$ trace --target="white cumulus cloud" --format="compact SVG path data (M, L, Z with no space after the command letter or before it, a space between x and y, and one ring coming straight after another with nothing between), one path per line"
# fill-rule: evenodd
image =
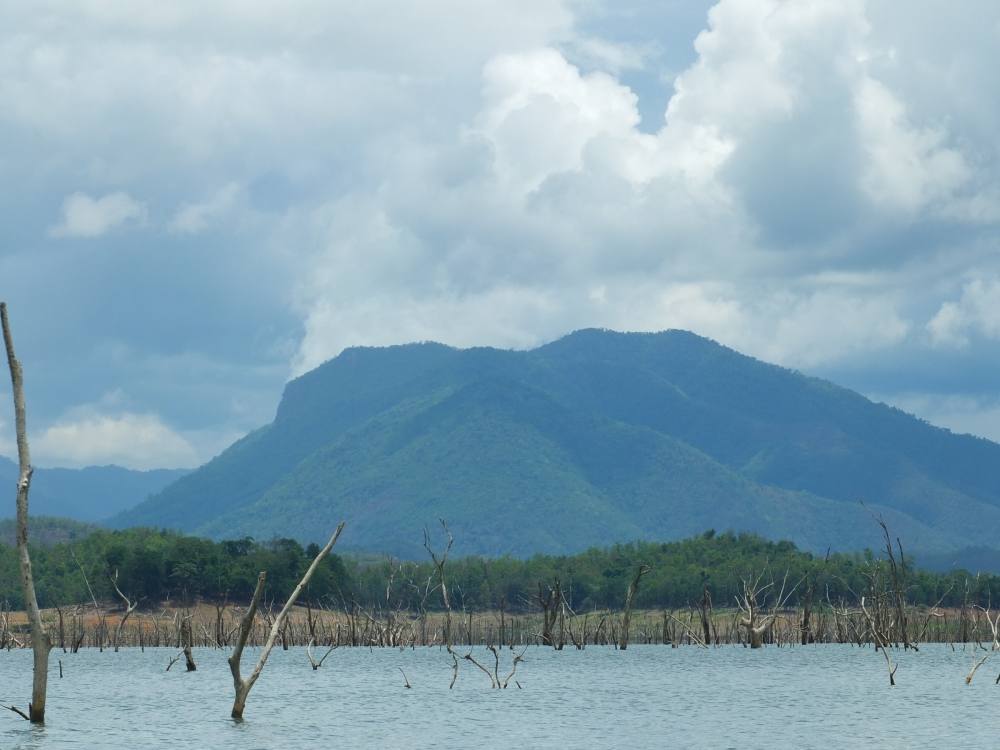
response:
M50 229L49 234L54 237L78 237L89 238L98 237L119 226L128 222L143 222L147 215L147 207L124 192L111 193L99 198L94 198L82 192L77 192L68 196L63 202L61 221Z
M926 326L934 345L963 347L968 345L970 335L976 333L989 339L1000 340L1000 278L994 277L985 279L977 278L965 284L958 299L944 302Z
M335 198L294 223L314 230L287 243L321 248L309 256L296 298L305 318L305 334L293 368L296 373L336 354L344 344L430 338L461 345L531 346L586 324L645 330L684 326L765 358L806 369L892 350L908 341L914 329L913 268L935 264L940 249L906 247L900 236L926 214L954 219L970 205L976 170L942 121L925 117L879 76L884 44L870 22L865 2L720 0L709 13L708 28L696 38L697 60L677 77L659 131L641 131L637 94L612 72L584 71L555 46L498 54L483 66L479 112L454 128L453 142L408 142L397 160L380 164L379 189ZM888 275L869 235L914 267Z
M639 120L635 94L608 74L599 72L583 75L553 48L526 53L497 56L486 65L483 75L485 108L480 114L478 131L493 144L496 155L495 166L501 178L515 190L524 192L535 189L549 175L583 167L583 149L591 140L603 136L633 138Z
M147 469L163 467L192 467L199 463L197 452L187 440L168 426L156 414L123 412L115 415L92 413L77 413L57 422L32 438L33 459L40 465L49 466L80 467L94 465L115 464L134 469Z

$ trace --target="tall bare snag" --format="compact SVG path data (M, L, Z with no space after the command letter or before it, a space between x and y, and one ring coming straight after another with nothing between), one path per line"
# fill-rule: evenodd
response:
M619 641L619 649L623 650L627 649L629 637L629 632L633 600L638 591L640 581L643 576L651 570L650 566L642 563L637 569L627 590L622 620L622 628Z
M26 420L22 368L16 357L9 323L6 303L0 302L0 320L12 384L15 414L16 437L19 463L19 475L16 498L16 542L24 601L29 621L33 654L33 675L32 698L29 704L28 718L33 723L44 724L47 682L48 659L51 646L50 640L44 629L36 596L28 547L28 504L30 484L33 472L26 430Z

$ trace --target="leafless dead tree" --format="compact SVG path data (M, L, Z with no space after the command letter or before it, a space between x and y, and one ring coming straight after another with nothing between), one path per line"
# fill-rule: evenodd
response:
M0 301L0 320L11 378L14 402L16 438L19 463L19 474L16 497L16 540L24 601L29 621L33 654L33 673L32 696L28 709L28 721L39 724L44 723L46 702L48 659L52 644L44 628L36 596L28 547L28 517L29 493L33 469L31 465L26 426L26 414L22 367L16 357L9 323L6 303Z
M742 615L740 622L746 632L746 639L751 649L762 648L765 634L774 623L780 608L784 606L793 593L798 584L786 592L788 573L784 576L779 592L773 600L770 613L763 614L767 608L766 601L767 592L776 586L773 579L767 584L762 583L765 570L756 575L751 574L742 579L742 593L735 598Z
M72 547L69 550L72 558L78 567L84 580L87 589L93 603L98 620L97 638L99 650L103 651L104 642L107 630L106 617L99 604L90 583L86 571L76 555Z
M869 627L876 650L881 650L886 662L891 686L895 686L894 676L899 665L893 664L888 648L890 644L889 638L880 623L877 609L875 615L865 606L865 597L862 595L860 603L861 609L868 623Z
M273 622L267 639L254 669L248 678L243 679L241 675L240 663L243 651L258 608L266 580L266 571L260 573L251 604L241 623L237 644L228 661L233 679L235 695L231 716L235 719L242 720L247 697L262 671L278 636L290 611L301 592L308 584L316 569L338 540L345 524L341 522L336 529L327 543L313 561Z
M444 519L439 520L448 541L440 559L431 546L429 534L425 527L424 532L424 545L431 557L438 579L438 585L441 590L443 603L445 608L445 638L446 646L450 649L452 645L452 609L445 577L445 567L448 555L453 544L454 539Z
M116 654L119 650L121 634L128 619L137 608L139 604L139 600L132 602L121 590L118 585L119 574L117 568L112 576L109 577L116 592L123 601L125 605L125 609L124 613L120 619L116 628L113 647Z
M188 672L196 671L197 667L193 657L193 635L191 622L193 615L185 613L180 622L179 635L182 646L182 652L185 658L186 670Z
M556 577L552 586L544 586L539 580L536 600L542 610L542 628L541 639L542 645L555 647L558 651L562 649L553 637L553 630L560 610L560 606L563 597L559 578Z
M713 612L711 595L706 581L703 585L703 593L701 601L699 605L699 610L703 634L703 645L708 645L711 641L711 632L710 625Z
M1000 650L1000 611L994 619L991 615L990 609L979 606L979 609L983 611L987 623L992 633L992 642L989 651L979 660L974 664L971 670L965 679L966 684L971 684L973 678L977 670L986 662L993 652ZM1000 677L997 681L1000 682Z
M905 599L905 559L900 541L897 536L896 543L899 554L899 561L897 562L890 534L883 518L879 515L876 519L882 531L886 549L891 581L892 598L896 613L896 629L905 649L919 650L909 639Z
M633 600L638 590L641 578L652 569L646 564L640 564L636 570L627 590L625 599L621 632L618 646L621 651L627 649L629 638L629 629L632 610Z
M313 636L308 643L306 651L307 657L313 670L314 671L318 670L323 664L329 655L338 647L337 643L330 645L327 650L320 659L317 660L314 656L312 650L317 640Z

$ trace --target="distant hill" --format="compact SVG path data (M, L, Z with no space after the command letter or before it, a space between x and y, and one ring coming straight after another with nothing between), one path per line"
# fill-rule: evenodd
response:
M32 514L29 521L29 531L30 545L49 546L66 542L72 542L87 537L99 528L95 525L69 519L44 516L36 516ZM12 518L0 520L0 545L14 546L16 542L16 521Z
M116 466L104 466L79 469L47 468L36 468L32 479L30 497L31 515L54 516L90 522L103 520L143 501L186 474L188 470L161 469L148 471L135 471ZM18 476L17 464L0 455L0 487L15 487ZM0 501L0 519L13 517L15 513L14 493L12 488L7 502Z
M527 555L537 552L570 552L630 539L680 539L711 528L756 532L770 538L788 538L809 549L856 549L879 544L872 513L881 513L909 548L935 554L975 545L993 546L1000 517L1000 444L955 434L833 384L748 357L684 330L640 335L586 329L532 351L462 350L431 343L379 348L353 348L287 385L274 422L248 435L212 461L112 521L117 525L165 526L216 537L279 535L320 542L341 517L349 521L344 548L420 556L421 529L446 517L456 537L456 552Z

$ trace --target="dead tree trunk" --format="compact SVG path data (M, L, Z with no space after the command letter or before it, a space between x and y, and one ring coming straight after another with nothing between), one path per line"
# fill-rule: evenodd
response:
M896 628L898 635L904 646L904 650L911 649L918 650L917 646L909 641L909 637L905 603L905 559L898 536L896 540L900 558L898 564L894 552L892 541L886 524L883 518L880 516L876 519L882 530L887 552L890 569L892 590L892 597L896 613Z
M56 608L58 616L59 626L59 644L64 654L67 650L65 644L64 614L61 608L57 604ZM2 639L0 639L0 648L2 648Z
M808 576L802 600L802 613L799 628L801 645L806 645L814 641L811 629L812 600L813 596L813 580Z
M139 600L132 602L121 590L118 585L118 571L116 568L114 576L110 579L116 592L123 601L126 609L116 628L114 640L114 652L118 653L119 649L121 635L128 619L138 606Z
M711 643L711 636L710 623L712 615L712 604L711 595L706 582L703 586L703 594L699 609L704 640L703 641L706 646Z
M275 619L253 672L246 680L241 677L240 660L258 608L266 579L266 570L260 573L251 604L241 623L237 644L228 661L233 678L235 695L231 716L235 719L242 720L246 701L250 691L262 672L270 653L290 611L301 592L308 584L312 576L322 560L334 546L344 527L345 523L341 522L325 546L315 558Z
M28 547L28 504L31 479L33 473L26 429L26 415L21 364L16 358L8 318L6 303L0 302L0 319L12 385L15 413L16 438L19 464L19 474L16 497L16 538L24 602L29 621L33 654L33 674L32 697L28 710L29 720L33 723L44 724L48 661L51 643L44 629L36 596Z
M760 585L765 571L757 575L750 575L742 580L742 594L736 597L739 609L742 614L740 624L745 628L747 642L752 650L763 647L765 633L774 625L779 610L787 601L798 587L798 582L786 595L786 589L788 573L786 572L779 592L774 600L769 614L763 615L761 611L765 609L765 599L768 590L774 587L774 580L765 585Z
M743 592L740 608L744 614L741 623L746 630L748 645L753 649L761 648L763 644L763 633L770 623L770 618L765 618L761 624L757 598L759 590L759 579L755 580L748 579L743 582Z
M629 637L629 628L633 599L638 590L639 584L642 577L652 569L647 565L641 564L637 569L635 574L626 592L622 622L622 627L619 642L619 649L623 650L627 649Z
M879 612L876 608L876 614L873 616L868 610L865 605L865 597L862 596L860 602L861 609L868 623L876 650L881 650L886 662L891 686L895 685L894 676L898 665L894 665L890 656L888 648L890 644L888 635L880 630L878 619Z
M193 636L191 621L193 615L188 615L182 620L181 627L182 652L183 652L185 659L186 672L192 672L197 670L197 666L194 660L192 648Z
M452 610L450 598L444 573L448 555L454 541L453 537L444 519L439 519L447 539L447 544L440 558L436 554L431 547L429 533L425 527L424 532L424 545L430 555L439 580L439 585L445 610L445 639L446 647L450 650L452 646Z
M90 594L95 610L98 619L98 623L95 631L95 635L99 646L99 650L103 652L104 639L106 632L106 618L99 605L88 578L85 569L76 556L71 546L69 550L72 558L79 568L85 583L87 589Z
M553 631L558 615L558 609L562 596L560 579L556 578L553 586L548 588L547 594L542 583L538 581L538 589L537 600L542 610L542 645L557 647L556 641L553 636Z

